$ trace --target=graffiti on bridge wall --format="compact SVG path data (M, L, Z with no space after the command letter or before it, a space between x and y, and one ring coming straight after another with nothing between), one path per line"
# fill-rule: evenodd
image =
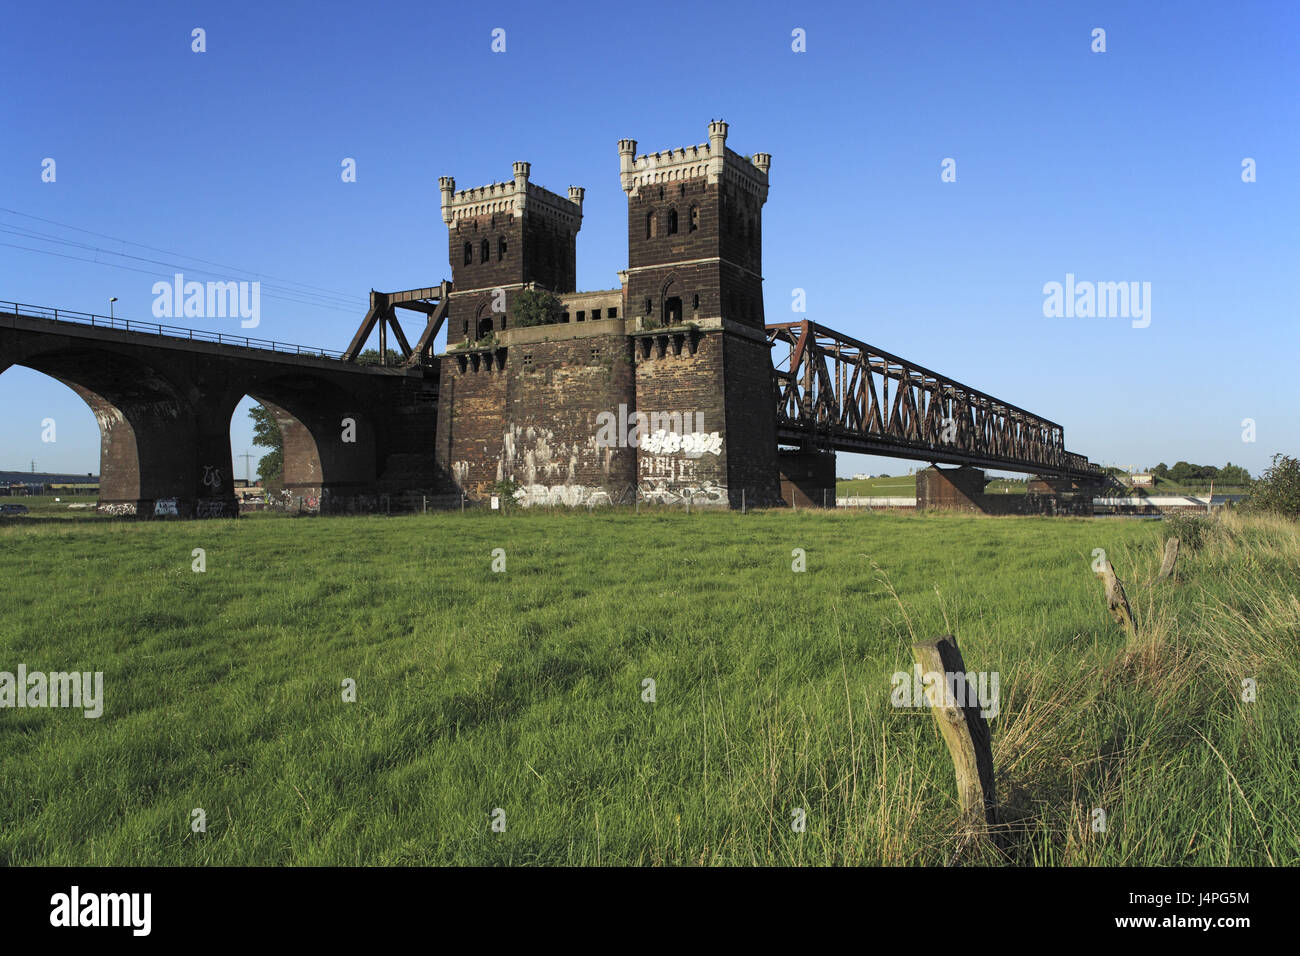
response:
M214 465L205 465L202 482L205 488L210 489L211 493L215 495L221 490L222 484L222 474L219 468Z
M710 480L698 484L672 485L662 482L649 482L639 489L641 500L659 504L673 504L689 502L693 505L727 505L729 501L727 488L715 481Z
M195 517L202 519L213 518L236 517L238 513L237 505L233 500L222 498L201 498L196 501L195 508Z

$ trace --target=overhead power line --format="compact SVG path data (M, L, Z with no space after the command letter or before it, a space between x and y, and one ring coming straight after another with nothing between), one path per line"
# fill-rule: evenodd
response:
M233 276L178 263L120 252L48 233L35 231L10 223L13 228L0 227L0 233L94 254L93 258L11 243L0 242L0 246L169 279L178 271L229 280ZM142 244L0 207L0 212L5 212L94 236L230 270L239 275L271 280L270 284L261 282L261 294L269 298L312 307L355 314L365 309L365 302L358 297L235 267ZM101 255L161 267L172 271L168 273L101 260Z
M96 246L25 230L0 227L1 233L94 253L97 258L91 261L105 265L114 264L99 261L98 256L105 255L156 265L172 270L187 271L191 274L215 276L219 278L229 278L229 274L218 274L206 269L196 270L190 266L105 250ZM356 311L355 298L349 300L331 299L274 284L260 283L266 294L281 293L291 301L299 301L306 304L328 307L342 307L349 311ZM42 250L23 247L31 251L41 252Z
M100 265L125 271L131 271L157 277L172 278L164 273L154 270L144 269L107 262L101 262L96 259L77 256L56 252L52 250L44 250L8 243L0 242L0 247L6 247L83 262ZM263 292L266 297L283 301L293 302L297 304L355 314L357 310L337 306L312 303L271 293Z
M305 289L333 296L355 300L354 294L312 285L204 259L102 233L24 213L1 206L0 211L10 214L106 239L173 256L228 270L293 286L300 286Z

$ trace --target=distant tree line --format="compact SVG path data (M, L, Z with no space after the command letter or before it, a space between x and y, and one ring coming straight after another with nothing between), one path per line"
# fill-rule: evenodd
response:
M1248 486L1252 479L1247 469L1229 462L1222 468L1211 465L1199 465L1180 460L1171 467L1162 462L1150 471L1157 478L1166 479L1179 484L1213 482L1227 486Z

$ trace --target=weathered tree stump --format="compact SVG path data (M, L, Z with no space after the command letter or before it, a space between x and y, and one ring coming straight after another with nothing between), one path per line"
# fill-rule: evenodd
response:
M1125 627L1132 639L1137 637L1137 624L1122 583L1117 577L1108 558L1098 573L1103 579L1108 607L1114 619Z
M983 839L997 822L996 791L990 733L987 722L981 713L976 689L967 681L965 665L955 639L950 635L912 645L913 655L923 675L939 674L942 682L930 685L929 702L954 764L962 821L963 844L972 839Z
M1180 547L1180 538L1172 537L1166 541L1162 565L1156 580L1164 580L1174 575L1176 562Z

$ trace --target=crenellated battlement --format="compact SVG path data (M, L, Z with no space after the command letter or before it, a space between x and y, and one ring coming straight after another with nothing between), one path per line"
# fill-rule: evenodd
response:
M456 191L454 177L444 176L439 178L439 186L442 198L442 218L449 228L462 221L505 213L521 219L527 211L539 212L576 232L581 226L584 188L570 186L567 198L529 181L532 164L520 161L513 164L513 180Z
M709 126L709 141L701 144L636 155L637 141L632 139L619 140L620 176L622 187L629 197L635 197L642 187L704 177L709 184L726 181L766 201L771 157L769 153L757 153L751 158L746 158L726 147L728 125L722 121L712 121Z

